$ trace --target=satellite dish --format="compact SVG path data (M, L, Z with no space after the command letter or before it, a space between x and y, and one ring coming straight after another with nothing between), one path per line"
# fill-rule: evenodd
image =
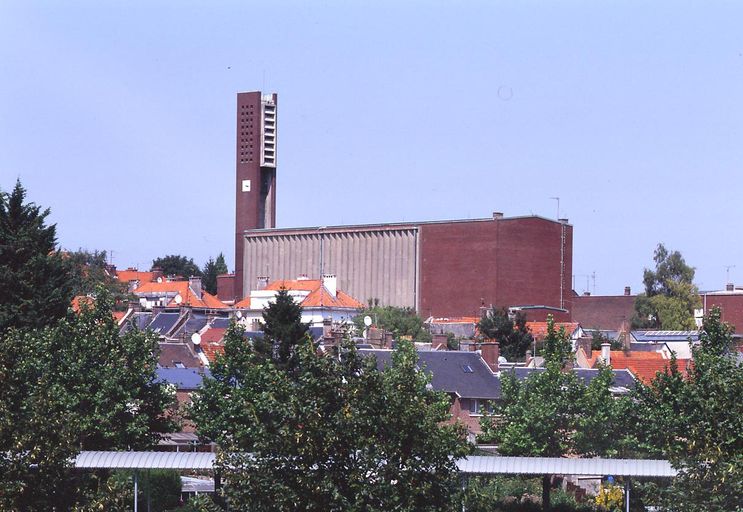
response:
M239 319L241 319L243 317L243 313L242 312L238 310L236 313L236 317Z
M194 345L200 345L201 341L201 335L198 333L193 333L191 337L191 340Z
M183 299L181 295L179 294L177 294L174 299L175 303L177 304L181 304L183 301Z
M158 277L156 281L158 282L156 283L162 283L163 281L162 277Z
M368 327L372 325L372 318L368 315L364 317L364 325Z

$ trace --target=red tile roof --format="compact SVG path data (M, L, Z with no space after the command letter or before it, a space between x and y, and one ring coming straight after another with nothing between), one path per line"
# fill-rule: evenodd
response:
M663 372L668 366L669 360L664 358L663 354L659 352L648 352L636 351L632 352L616 351L610 351L610 358L611 367L615 369L627 369L640 380L648 385L658 372ZM588 359L590 365L593 369L598 366L600 361L600 351L593 351L590 359ZM679 369L684 373L686 366L686 360L678 360Z
M155 272L147 272L130 269L125 270L117 270L116 277L119 281L126 282L137 280L141 283L146 283L150 282L155 281Z
M300 304L303 307L323 307L344 308L363 309L364 305L357 300L341 290L337 290L335 297L324 287L321 280L311 279L300 279L298 280L279 280L270 283L265 289L271 291L278 291L283 288L292 291L307 291L309 293ZM235 304L234 308L251 308L251 302L249 296Z
M197 295L191 288L188 281L165 281L163 282L150 282L142 284L132 292L136 294L157 294L176 293L181 296L182 302L177 303L174 298L168 303L166 307L170 307L189 306L199 308L220 309L229 307L223 303L216 297L202 290L202 296L200 299Z
M545 338L547 334L547 322L533 322L525 322L535 340L539 341ZM555 322L555 329L559 332L560 327L564 327L567 334L570 335L581 325L579 323L571 322Z
M221 342L228 328L221 328L211 327L205 332L201 336L201 343L212 343Z

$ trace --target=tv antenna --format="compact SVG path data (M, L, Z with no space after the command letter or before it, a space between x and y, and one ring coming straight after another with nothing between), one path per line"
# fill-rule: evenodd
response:
M725 266L726 272L726 284L729 284L730 282L730 276L729 278L730 273L730 269L736 267L736 265L727 265Z
M556 196L552 197L549 198L557 201L557 217L556 217L559 221L560 215L560 198Z

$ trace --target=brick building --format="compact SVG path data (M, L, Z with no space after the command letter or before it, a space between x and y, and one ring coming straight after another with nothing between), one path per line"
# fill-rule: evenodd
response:
M326 273L339 276L338 286L360 300L379 299L381 304L414 308L421 316L479 316L481 306L542 306L531 310L530 319L541 320L550 311L562 320L568 320L573 296L571 289L573 228L565 218L557 221L535 216L506 218L500 213L484 219L366 225L277 229L275 225L276 193L277 96L253 92L237 94L236 170L235 274L218 278L219 298L229 303L241 301L260 279L280 280L295 279L302 274L316 280Z

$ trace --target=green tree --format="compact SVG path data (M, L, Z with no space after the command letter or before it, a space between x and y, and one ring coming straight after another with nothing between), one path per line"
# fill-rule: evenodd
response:
M695 328L694 315L694 310L699 304L699 292L693 282L695 272L694 268L688 265L679 251L669 252L663 244L659 244L654 252L655 270L645 269L643 277L645 292L637 296L635 302L635 313L632 320L633 328L640 328L674 330L689 330Z
M254 348L257 356L272 360L280 369L289 370L296 367L298 357L296 347L306 339L308 334L308 325L301 322L302 308L294 300L285 288L281 288L277 293L274 301L270 302L263 312L264 328L263 326L264 337L254 340Z
M743 406L740 399L743 394L743 368L732 350L732 329L720 320L720 311L715 307L704 320L699 345L693 348L694 362L684 375L674 360L668 370L655 378L650 386L638 386L637 398L644 428L638 434L649 456L655 456L659 453L670 461L680 472L665 496L667 510L675 511L706 512L743 511Z
M84 307L80 315L70 315L55 326L32 330L10 329L0 336L0 387L4 390L0 406L0 510L66 510L86 495L91 476L70 472L67 466L70 458L79 450L144 449L153 446L159 438L158 433L171 431L172 424L164 414L173 398L155 378L157 341L149 332L134 331L121 336L112 315L112 299L100 288L93 308Z
M519 311L511 318L506 308L496 308L483 314L478 324L478 328L481 336L498 341L500 345L500 353L509 361L524 360L527 351L534 342L533 338L526 324L526 315Z
M94 295L97 287L103 287L113 296L115 309L122 310L128 306L128 302L132 297L128 292L128 284L117 280L110 274L107 262L107 251L91 251L80 249L74 252L65 252L64 256L70 265L70 270L73 287L73 295Z
M425 342L430 342L432 338L429 332L425 328L423 320L416 314L414 308L389 306L382 306L370 300L368 307L363 310L360 314L353 318L353 322L358 332L363 332L365 328L364 319L365 316L370 316L375 326L393 333L395 338L408 337L414 341Z
M457 490L457 472L454 460L469 450L461 427L444 423L449 417L449 401L445 395L429 390L429 376L417 368L417 355L411 343L402 341L394 353L392 364L380 373L373 358L361 359L350 340L345 342L336 357L320 354L307 338L297 348L297 366L293 374L278 367L273 360L259 356L245 340L240 329L233 326L226 336L224 357L218 359L212 370L213 379L208 380L195 398L192 411L200 433L217 442L223 451L220 464L225 474L225 495L231 508L261 511L417 511L452 510Z
M69 264L56 249L56 225L46 225L46 219L50 213L49 209L43 210L35 204L25 202L26 192L19 180L11 193L0 192L0 332L10 327L41 327L52 324L65 315L72 298L72 286Z
M201 276L201 271L196 263L194 263L193 259L185 256L177 255L165 255L167 256L157 258L153 261L151 270L157 268L159 268L166 276L170 276L195 277Z
M483 432L482 440L497 443L499 453L503 455L524 456L561 457L568 455L605 456L616 456L618 452L611 441L621 432L624 424L619 401L612 399L609 389L613 378L609 368L602 368L597 376L586 386L568 366L572 356L569 336L563 328L555 329L554 322L549 316L544 348L546 366L545 370L537 370L523 381L519 381L513 373L506 373L501 380L502 400L495 405L495 416L484 416L481 422ZM548 510L550 506L551 488L551 475L544 475L542 479L542 493L543 509Z
M224 259L224 255L220 252L215 261L211 256L204 266L202 273L202 286L210 294L216 295L217 291L217 276L219 275L228 273L228 269Z

